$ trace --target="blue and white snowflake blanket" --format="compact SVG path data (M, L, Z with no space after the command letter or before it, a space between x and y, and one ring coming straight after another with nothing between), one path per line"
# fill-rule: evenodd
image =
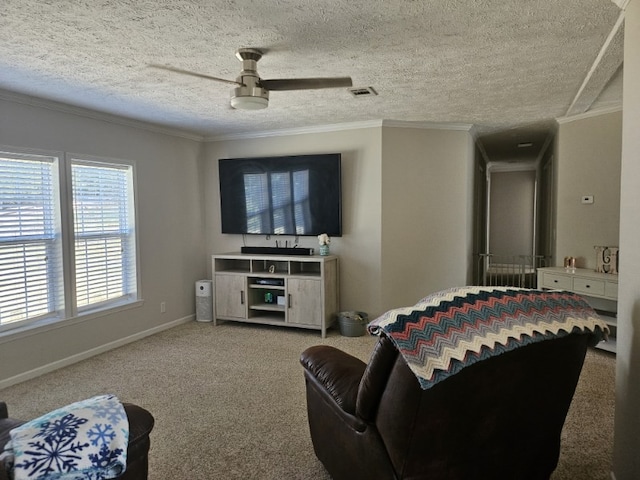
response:
M14 480L33 480L37 479L58 480L103 480L115 478L125 471L129 429L128 419L123 406L115 395L100 395L53 411L13 429L10 433L10 440L5 447L5 452L0 455L0 461L4 461Z

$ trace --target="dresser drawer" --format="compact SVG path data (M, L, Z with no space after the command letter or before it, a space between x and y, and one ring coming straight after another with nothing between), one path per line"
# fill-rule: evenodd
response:
M552 289L569 291L584 296L584 300L588 302L592 308L597 309L600 316L609 326L610 331L608 341L599 343L596 347L615 353L616 349L617 326L616 322L617 312L618 276L581 268L569 269L559 267L543 267L537 269L538 289Z
M617 301L618 293L618 283L611 282L607 281L605 285L605 296L609 298L616 299Z
M572 278L568 276L559 275L545 272L543 275L543 283L542 287L545 288L567 290L572 290Z
M573 290L578 293L582 293L590 295L604 296L605 292L605 282L601 280L593 279L581 278L577 277L573 279Z

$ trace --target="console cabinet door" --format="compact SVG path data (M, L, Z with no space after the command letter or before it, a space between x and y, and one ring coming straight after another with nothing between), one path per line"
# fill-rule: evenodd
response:
M287 285L287 322L291 324L296 324L322 326L322 287L320 279L301 279L293 278L288 280Z
M215 302L216 318L239 318L244 319L247 317L246 294L246 276L218 274L215 277Z

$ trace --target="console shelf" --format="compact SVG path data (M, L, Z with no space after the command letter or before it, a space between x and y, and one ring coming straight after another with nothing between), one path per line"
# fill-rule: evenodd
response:
M339 307L338 290L338 256L283 256L234 253L212 255L212 266L214 290L214 326L219 320L232 321L320 330L323 338L334 320Z

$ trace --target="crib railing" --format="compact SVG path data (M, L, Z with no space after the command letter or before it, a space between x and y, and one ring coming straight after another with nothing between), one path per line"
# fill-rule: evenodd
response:
M510 286L528 288L535 288L537 282L536 273L538 268L543 267L547 265L547 257L540 255L510 255L488 254L478 254L476 269L476 284L484 286Z

